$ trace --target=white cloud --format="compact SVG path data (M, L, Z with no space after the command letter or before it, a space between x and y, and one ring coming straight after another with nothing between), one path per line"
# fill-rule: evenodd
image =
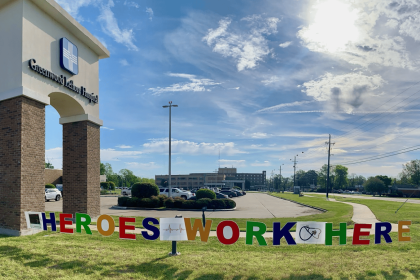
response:
M220 83L215 82L210 79L198 79L195 75L179 73L170 73L167 75L174 77L185 78L190 80L192 82L180 83L174 84L168 87L163 87L149 88L149 90L153 92L153 95L158 95L165 92L197 92L210 91L212 90L206 87L210 86L219 85Z
M256 133L252 133L251 136L250 134L251 138L257 138L261 139L264 138L268 138L268 137L267 133L258 132L254 132Z
M304 104L312 103L315 101L295 101L297 102L285 103L284 103L269 107L261 109L257 111L256 112L256 113L273 111L277 110L281 108L295 106L303 105Z
M278 45L282 48L286 48L289 47L292 43L292 41L288 41L280 44Z
M140 7L138 3L131 1L124 1L124 5L128 6L129 7L139 8Z
M257 15L254 15L241 19L241 21L247 22L248 28L247 32L233 31L229 32L228 29L232 21L230 18L226 18L219 21L219 27L215 29L209 29L206 36L204 36L202 40L207 42L208 46L212 47L214 52L218 53L225 57L231 57L235 60L238 71L255 68L260 60L261 62L271 51L268 46L268 42L264 35L269 35L277 32L277 25L280 20L274 17L268 18L263 18Z
M126 163L129 167L129 169L135 169L133 170L140 169L155 169L160 168L162 167L154 162L143 163L139 162L126 162Z
M153 10L151 8L147 7L146 10L146 14L147 12L149 16L149 20L152 21L154 14Z
M109 128L104 126L101 126L101 129L109 130L113 131L111 130L115 130L113 128Z
M271 163L269 161L265 161L261 162L257 160L249 165L254 166L271 166Z
M129 64L127 60L126 59L123 59L119 60L119 61L122 66L128 66Z
M234 167L245 167L246 165L246 161L244 160L232 160L220 159L219 162L221 167L229 167L233 166Z
M138 158L144 152L138 151L118 151L114 149L110 148L106 149L101 149L100 151L101 161L120 161L121 159L128 158Z
M118 145L120 146L115 146L122 149L133 148L133 146L123 145Z
M227 155L232 155L246 153L236 148L234 142L222 143L198 143L190 141L178 140L172 140L171 143L172 149L172 153L176 153L196 155L218 155L220 150L220 153ZM164 140L154 140L148 143L143 144L144 152L155 153L167 153L169 143L168 138Z
M333 109L338 112L343 110L350 113L355 109L361 106L366 99L373 96L372 92L382 86L386 82L378 75L366 76L360 72L358 73L350 73L342 75L334 75L330 73L323 75L316 80L312 80L303 84L304 89L301 91L314 98L316 101L332 101L327 104L334 107Z
M96 0L74 0L70 1L64 0L56 0L56 2L74 18L78 20L79 21L83 21L83 18L78 14L81 7L84 7L96 2L98 1Z
M108 0L108 4L102 4L100 7L100 14L98 19L101 23L103 32L111 37L118 43L125 45L128 49L138 51L138 47L133 44L134 38L134 32L130 29L123 29L121 30L115 17L111 9L114 5L114 2L112 0Z
M63 155L62 147L55 147L57 148L46 149L45 152L45 162L47 162L51 163L54 167L56 169L62 169L62 153Z

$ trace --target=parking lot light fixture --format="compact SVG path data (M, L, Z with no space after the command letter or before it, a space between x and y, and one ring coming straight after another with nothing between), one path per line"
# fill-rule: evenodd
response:
M166 108L170 107L169 108L169 175L168 181L169 189L168 197L172 197L172 193L171 178L171 108L174 107L178 107L178 105L172 105L172 101L169 101L169 105L165 105L161 107Z

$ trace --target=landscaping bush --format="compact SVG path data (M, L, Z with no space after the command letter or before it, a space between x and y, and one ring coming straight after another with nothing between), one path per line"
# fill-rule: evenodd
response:
M137 199L137 207L152 208L152 202L151 198L140 198L142 199Z
M47 184L46 183L45 188L57 188L52 184Z
M184 199L179 197L175 197L174 200L174 208L182 208L183 204L184 200L185 201Z
M155 196L153 196L149 199L151 199L151 206L149 207L156 208L161 207L160 205L161 203L159 197Z
M225 202L220 199L213 199L210 204L210 208L213 209L224 209L225 207Z
M131 197L133 198L129 198L127 201L127 205L125 206L130 207L135 207L137 206L137 202L139 199L135 197Z
M163 195L158 195L157 197L159 200L159 206L157 207L164 207L165 205L165 201L167 198L167 196Z
M318 188L316 191L316 192L321 193L325 193L326 192L326 188Z
M197 191L196 194L197 199L207 198L211 199L215 199L216 197L215 193L211 190L205 189L201 189Z
M114 191L115 191L116 187L115 183L111 181L106 182L108 183L108 189Z
M196 204L196 209L202 209L204 207L211 208L209 207L212 201L210 198L200 198L202 199L197 199Z
M159 189L157 185L156 184L148 183L135 183L132 187L131 191L132 195L132 197L143 198L150 198L151 196L155 196L159 195Z
M109 188L109 183L107 182L101 182L100 185L104 190L108 190Z
M118 197L118 205L121 206L127 206L127 201L131 198L127 197Z
M196 203L196 201L194 200L185 200L182 205L184 209L195 209Z
M103 195L104 195L108 194L106 190L100 190L100 194Z
M222 199L225 205L225 209L232 209L236 207L236 202L230 199Z
M174 208L174 202L173 198L167 198L165 201L165 207L168 208Z

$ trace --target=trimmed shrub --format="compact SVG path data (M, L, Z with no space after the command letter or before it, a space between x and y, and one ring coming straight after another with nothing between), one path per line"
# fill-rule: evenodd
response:
M131 198L127 197L118 197L118 205L121 206L127 206L127 201Z
M197 199L196 204L196 209L202 209L204 207L211 208L209 207L212 201L210 198L203 198L201 199Z
M151 199L151 206L149 207L156 208L161 207L160 204L160 200L157 196L153 196L149 199Z
M232 209L236 207L236 202L230 199L222 199L225 205L225 209Z
M173 198L167 198L165 201L165 207L168 208L174 208L174 202Z
M216 197L215 193L211 190L205 189L201 189L197 191L196 194L197 199L209 198L210 199L215 199Z
M137 200L137 207L151 208L152 206L152 200L149 198L142 198Z
M210 208L213 209L223 209L225 208L225 204L223 200L219 199L213 199L210 204Z
M175 197L174 200L174 208L182 208L183 204L184 200L185 201L184 199L179 197Z
M105 195L109 193L105 190L100 190L100 194L103 195Z
M115 183L111 181L106 182L108 183L108 189L115 191L116 187Z
M109 188L109 182L101 182L100 185L104 190L108 190Z
M47 184L46 183L45 188L57 188L52 184Z
M159 195L159 189L157 185L156 184L148 183L135 183L132 187L131 191L132 195L132 197L143 198L150 198L151 196L155 196Z
M185 200L182 205L184 209L195 209L196 203L196 201L194 200Z
M164 207L165 205L165 200L168 198L164 195L158 195L157 198L159 199L159 203L158 207Z
M130 207L136 207L139 199L135 197L132 197L127 200L127 205L125 206Z

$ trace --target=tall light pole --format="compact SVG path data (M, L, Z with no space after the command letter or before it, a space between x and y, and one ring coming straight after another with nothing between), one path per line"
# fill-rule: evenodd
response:
M174 107L178 107L178 105L172 105L172 101L169 101L169 105L165 105L161 107L166 108L170 107L169 108L169 177L168 181L169 189L169 197L172 197L171 177L171 108Z
M280 179L279 177L280 181L280 188L281 186L281 179L282 181L281 172L281 166L285 164L281 164L280 167L279 172L280 170ZM284 186L283 188L283 194L284 192Z
M293 164L294 170L294 186L296 186L295 181L295 177L296 165L297 161L296 160L296 156L298 156L298 153L295 157L294 155L294 162L293 160L294 166ZM303 151L302 153L304 153ZM292 160L291 158L290 160Z

